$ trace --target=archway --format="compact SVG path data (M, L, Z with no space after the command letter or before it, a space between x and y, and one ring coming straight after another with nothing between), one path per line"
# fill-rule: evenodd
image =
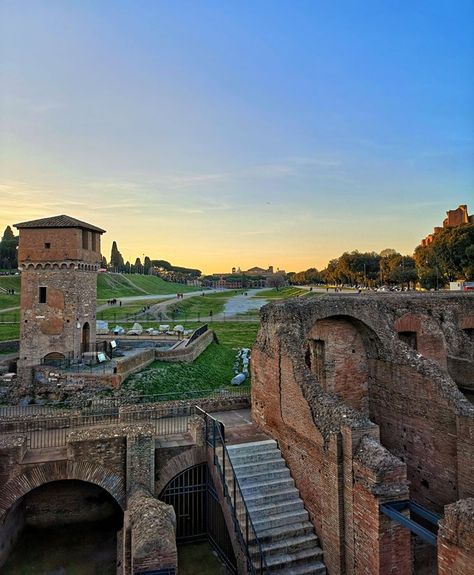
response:
M61 365L65 358L64 354L63 354L59 352L51 352L44 356L43 360L43 364L45 365L52 366L61 366Z
M90 351L89 346L90 348L90 326L88 322L85 322L82 329L82 353Z
M116 499L104 488L96 484L76 479L64 479L47 482L25 493L10 509L3 524L10 529L16 528L16 540L1 571L6 575L22 572L25 567L34 564L39 572L71 572L82 568L86 557L88 566L105 575L116 573L117 549L117 533L123 526L123 511Z
M182 471L169 481L160 494L159 499L173 506L176 514L177 525L176 538L178 545L197 542L208 541L218 554L220 558L233 573L236 569L236 560L233 547L233 543L228 531L222 509L208 467L207 463L200 463Z
M347 404L369 416L369 383L371 375L370 359L376 358L378 354L379 339L373 330L361 321L350 316L336 315L317 320L309 332L307 347L305 351L305 362L324 390L335 394Z

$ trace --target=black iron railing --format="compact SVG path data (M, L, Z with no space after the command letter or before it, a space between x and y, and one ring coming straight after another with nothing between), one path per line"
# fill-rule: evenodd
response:
M26 435L28 449L40 449L50 447L61 447L66 445L68 432L77 429L111 425L135 423L153 423L155 436L172 435L186 433L189 428L189 421L194 412L194 406L180 406L174 407L151 409L139 409L121 412L117 409L103 410L99 413L78 412L72 416L65 415L58 417L48 417L20 420L6 420L0 421L0 435Z
M195 412L204 420L207 445L213 450L213 462L220 480L225 499L230 507L235 531L246 557L247 571L253 575L261 575L269 572L264 553L242 493L232 462L225 444L225 430L224 425L196 405Z
M185 346L186 347L189 345L208 330L208 325L206 324L195 330L189 339Z
M116 410L120 407L131 405L141 405L177 401L191 401L234 398L246 398L250 396L250 386L243 386L235 388L199 389L180 392L172 392L160 394L108 397L79 400L73 398L67 401L36 404L11 406L7 405L0 405L0 418L13 418L36 415L39 417L53 415L63 411L68 411L73 409L99 414L106 410Z

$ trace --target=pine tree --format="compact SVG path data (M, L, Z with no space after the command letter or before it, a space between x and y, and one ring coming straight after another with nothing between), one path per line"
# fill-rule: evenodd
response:
M17 255L18 237L15 237L13 232L10 226L7 226L0 242L0 268L7 269L16 269L18 266L17 259Z
M118 272L123 271L124 265L124 260L121 254L118 249L116 241L113 241L112 245L111 252L110 264L114 271Z

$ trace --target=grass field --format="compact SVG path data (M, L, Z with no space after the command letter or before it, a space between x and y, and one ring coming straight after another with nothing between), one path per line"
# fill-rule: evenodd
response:
M306 295L308 291L300 288L294 287L289 286L289 287L280 288L278 289L274 288L269 290L264 290L259 292L252 297L257 298L262 298L270 300L276 300L287 299L292 297L296 297Z
M115 305L97 312L97 319L101 320L118 321L122 318L128 318L135 315L140 316L144 306L152 305L164 302L172 298L152 299L153 298L132 302L126 303L121 306Z
M0 276L0 289L0 299L0 310L9 308L19 306L20 298L20 276ZM9 295L2 290L7 290L10 289L15 289L15 295Z
M136 274L114 274L106 273L98 275L97 290L97 298L100 300L117 299L129 296L158 295L168 294L185 293L199 290L197 288L171 282L168 282L157 276L144 276Z
M17 339L19 338L19 323L14 324L0 324L0 341L4 341L8 340Z
M174 314L180 317L186 316L189 317L209 317L210 310L215 315L222 312L225 304L230 298L243 292L243 290L225 290L227 291L206 293L202 295L188 299L185 299L178 303L169 306L168 310L168 315Z
M259 323L244 322L240 323L234 322L217 322L211 325L217 336L219 343L213 342L192 364L178 363L155 362L141 373L130 376L122 386L123 390L130 390L144 394L157 394L202 389L220 388L229 385L230 381L234 375L233 368L237 347L251 347L255 340L259 327ZM194 327L191 322L184 327Z

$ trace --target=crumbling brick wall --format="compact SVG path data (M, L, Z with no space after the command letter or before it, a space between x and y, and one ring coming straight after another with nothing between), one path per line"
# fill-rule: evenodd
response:
M376 512L383 493L393 500L411 497L439 512L444 505L473 494L472 463L474 423L474 410L446 372L446 361L425 357L399 339L396 321L407 314L432 318L441 334L445 352L472 361L472 351L459 327L460 320L472 312L473 298L462 294L452 296L395 294L345 295L336 294L268 305L262 311L262 326L253 350L252 375L252 408L254 418L278 441L323 544L326 564L332 574L405 572L410 556L409 537L386 518L380 518ZM370 439L378 443L379 448L391 454L395 474L375 473L363 456L356 457L359 447ZM373 539L379 546L369 558L363 544L355 542L364 522L379 530ZM384 551L385 541L397 541L398 549L394 555ZM406 479L412 483L409 494ZM360 518L355 511L358 501Z
M141 572L156 571L163 569L177 569L176 524L176 517L173 507L155 498L145 489L139 488L129 498L126 516L126 525L124 532L129 530L130 534L131 560L131 575Z
M461 500L445 508L445 515L440 524L438 544L438 571L439 575L471 575L474 571L474 498Z

